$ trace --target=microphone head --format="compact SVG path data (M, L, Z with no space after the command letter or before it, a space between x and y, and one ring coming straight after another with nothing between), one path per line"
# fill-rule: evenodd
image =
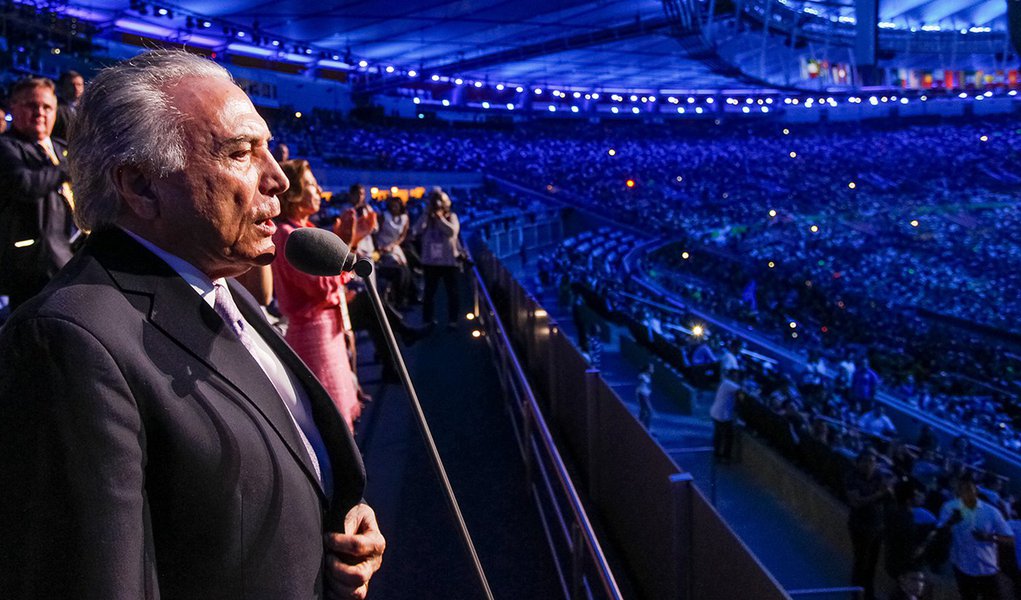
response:
M354 268L357 257L350 252L350 248L338 237L330 231L312 227L296 229L288 236L284 251L286 259L298 270L311 275L320 276L334 276Z
M361 259L356 261L353 268L356 274L363 279L369 277L373 270L373 263L369 260Z

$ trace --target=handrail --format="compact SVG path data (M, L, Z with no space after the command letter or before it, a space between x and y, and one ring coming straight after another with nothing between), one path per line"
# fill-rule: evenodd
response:
M513 375L520 384L520 389L524 396L523 406L527 409L529 418L535 427L538 438L554 467L554 472L567 499L572 512L574 522L596 568L601 583L608 597L617 600L623 600L622 595L577 492L553 440L552 435L538 405L523 369L512 348L511 343L477 267L473 265L472 269L478 292L484 301L497 344L507 357Z

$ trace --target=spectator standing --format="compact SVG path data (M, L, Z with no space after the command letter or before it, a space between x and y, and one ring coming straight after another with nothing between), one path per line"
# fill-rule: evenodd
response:
M636 397L640 408L639 415L639 420L646 429L650 431L652 412L651 400L652 384L652 377L654 370L654 363L649 363L646 368L641 371L638 376L638 386L636 390Z
M58 104L55 123L53 128L52 137L66 141L70 125L77 112L79 103L85 88L85 82L83 76L78 72L72 70L62 73L57 83Z
M884 520L884 505L891 496L892 491L886 478L878 471L875 454L870 447L858 453L855 466L845 481L845 488L850 508L848 527L853 548L852 584L863 588L865 592L864 600L875 600L874 579L881 548Z
M717 390L715 398L710 410L710 416L713 420L714 428L713 441L714 457L728 463L731 459L734 434L735 407L738 395L741 390L741 376L740 371L727 371L724 375Z
M39 291L72 256L71 246L73 226L71 219L73 200L66 163L67 153L64 143L51 137L55 119L57 104L53 82L44 78L27 78L16 83L11 92L12 129L0 138L0 292L9 295L12 310Z
M437 187L430 196L427 211L415 225L415 235L421 240L421 258L425 280L425 286L423 302L423 321L427 324L434 324L434 305L435 295L441 279L445 287L447 298L448 328L455 329L459 313L459 297L457 277L458 266L461 253L459 238L460 226L457 214L452 211L452 204L447 194Z
M855 368L851 380L851 397L853 401L866 410L872 407L878 389L879 381L878 375L870 366L868 357L863 357Z
M951 547L950 558L962 600L1000 600L1002 596L998 575L1000 571L997 544L1013 543L1013 532L1000 512L992 506L980 500L976 484L970 478L962 478L957 484L957 498L945 503L940 512L939 528L950 527Z

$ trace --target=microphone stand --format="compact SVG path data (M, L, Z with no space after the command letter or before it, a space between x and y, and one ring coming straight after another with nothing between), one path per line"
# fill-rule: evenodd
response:
M431 459L443 486L451 508L456 518L462 538L468 550L487 599L495 600L459 506L415 389L385 311L382 300L379 295L372 274L374 268L371 261L360 259L354 264L354 272L366 283L375 313L382 329L393 360L417 418L418 424L428 450Z

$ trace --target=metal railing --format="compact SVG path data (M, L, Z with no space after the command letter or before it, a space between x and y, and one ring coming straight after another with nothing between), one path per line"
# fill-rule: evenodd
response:
M478 270L473 267L476 319L497 358L497 368L505 394L513 400L511 414L520 451L525 463L527 481L539 511L565 597L573 600L581 598L603 598L619 600L623 597L575 488L530 386Z

